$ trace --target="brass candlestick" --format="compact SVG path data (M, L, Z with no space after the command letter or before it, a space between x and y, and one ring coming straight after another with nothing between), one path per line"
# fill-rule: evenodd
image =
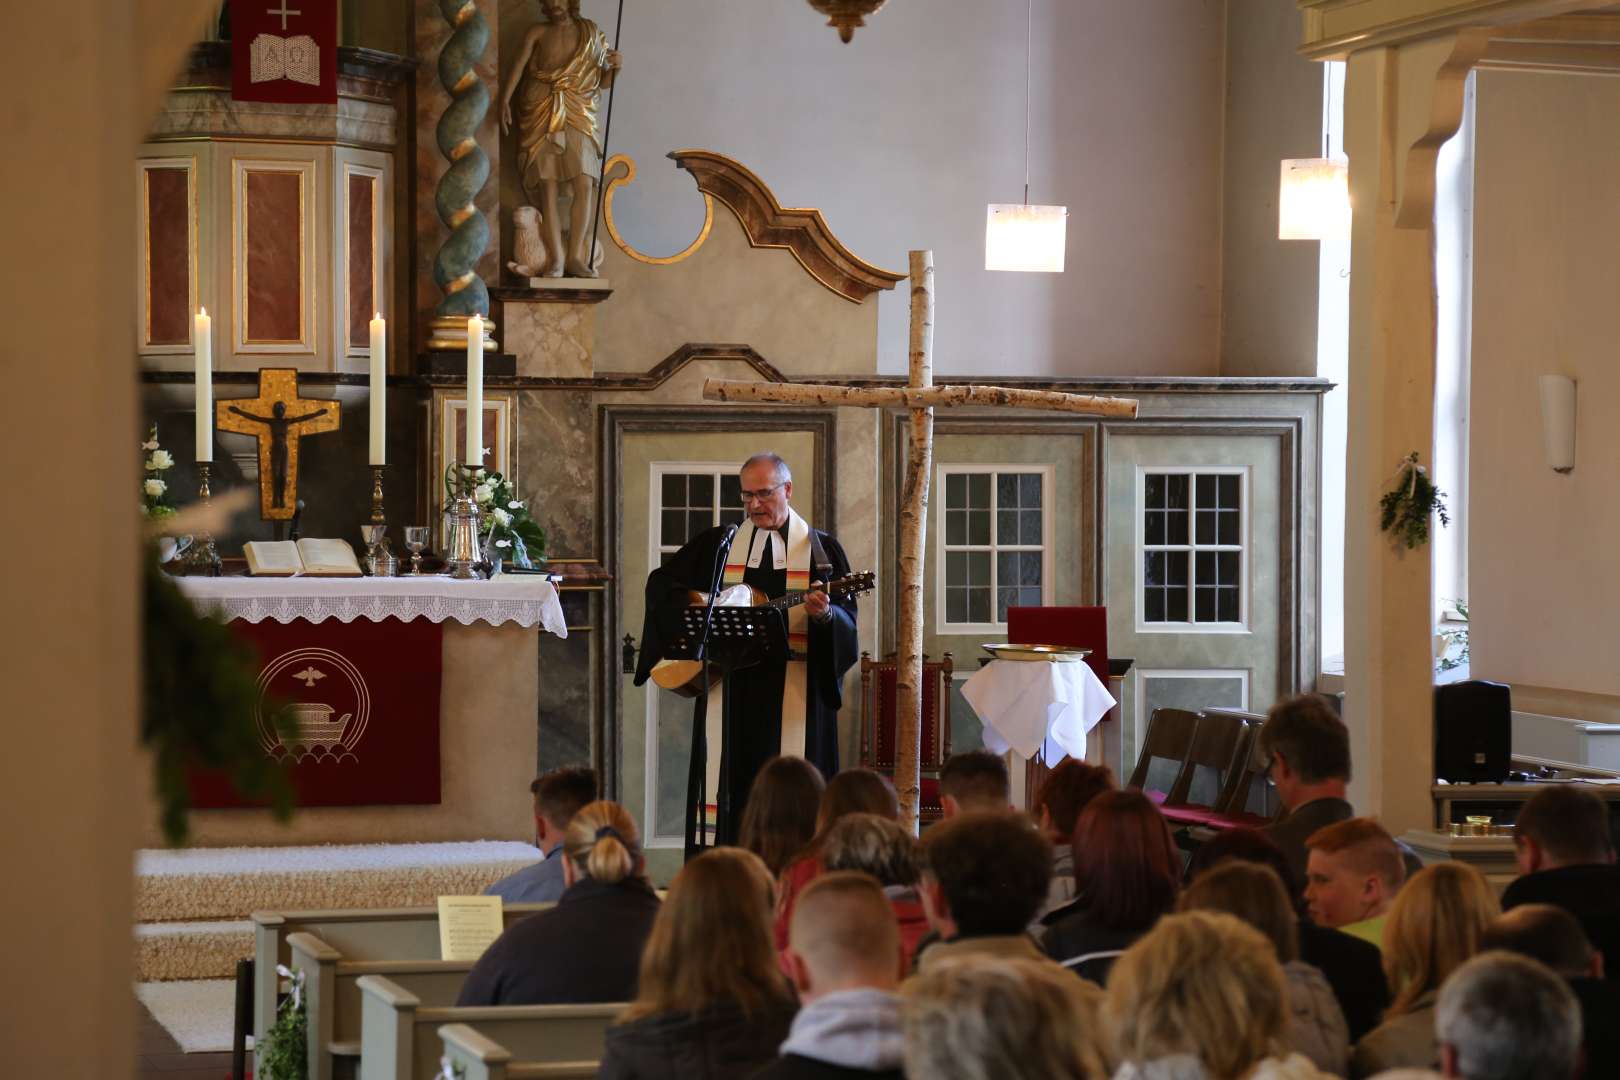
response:
M398 563L389 546L387 535L387 524L384 510L383 477L385 465L372 465L373 477L372 507L369 523L362 530L368 546L365 559L366 568L372 576L393 577L397 572Z
M221 576L222 564L212 534L205 530L194 534L192 543L179 558L179 573L189 576ZM211 504L210 475L212 462L197 462L196 466L199 478L198 499L205 507Z

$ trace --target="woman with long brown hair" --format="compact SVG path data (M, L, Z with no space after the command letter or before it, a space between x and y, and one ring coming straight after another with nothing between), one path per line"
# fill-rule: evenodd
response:
M828 832L839 821L851 814L868 813L894 819L898 818L898 800L891 781L872 770L857 768L838 773L828 784L822 796L817 817L816 833L794 860L780 873L778 902L774 932L774 941L778 950L786 949L788 942L788 930L794 904L799 893L823 871L822 852Z
M1366 1077L1393 1068L1434 1068L1438 1059L1434 1012L1440 986L1454 970L1477 953L1485 928L1502 913L1497 896L1482 874L1471 865L1452 861L1428 866L1411 877L1396 895L1383 934L1383 961L1393 998L1384 1022L1358 1042L1351 1060L1351 1076Z
M675 877L642 956L638 994L608 1033L599 1077L605 1080L678 1076L695 1080L727 1080L747 1076L776 1058L797 1007L771 943L770 922L774 899L771 875L753 852L720 847L691 860Z
M1138 790L1126 789L1097 794L1082 812L1072 835L1076 892L1075 902L1048 914L1042 944L1050 956L1087 978L1103 984L1114 959L1175 906L1182 869L1181 857L1165 819L1153 802Z
M817 767L802 757L780 756L769 760L761 769L751 786L740 829L739 846L760 856L774 877L780 874L814 837L825 783Z

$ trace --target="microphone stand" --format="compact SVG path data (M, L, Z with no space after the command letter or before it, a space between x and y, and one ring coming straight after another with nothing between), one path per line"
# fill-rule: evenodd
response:
M698 779L698 808L699 820L696 826L696 848L708 847L705 814L707 793L706 788L708 746L707 741L707 715L711 679L708 646L711 634L714 610L717 602L726 559L732 547L739 525L730 526L717 551L712 572L704 621L696 652L696 659L702 664L701 717L695 736L701 743L703 767ZM729 718L723 706L722 720L721 785L729 797L729 785L725 781L725 751L729 738ZM717 809L716 838L719 831L720 801L717 791Z

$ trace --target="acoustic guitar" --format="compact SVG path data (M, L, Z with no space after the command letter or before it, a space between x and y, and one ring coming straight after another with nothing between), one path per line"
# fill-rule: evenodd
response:
M789 592L780 597L770 598L753 586L748 586L752 607L785 611L803 604L812 591L823 591L832 599L869 591L875 587L875 573L870 570L851 573L827 583L820 589ZM704 663L696 660L666 659L655 664L650 673L651 679L660 687L683 697L695 697L718 683L724 673L711 665L708 686L704 685ZM703 607L709 604L709 594L694 590L688 593L688 606Z

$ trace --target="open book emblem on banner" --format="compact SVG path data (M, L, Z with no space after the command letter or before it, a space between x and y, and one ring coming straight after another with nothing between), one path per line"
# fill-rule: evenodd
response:
M259 699L254 711L263 750L275 759L290 755L295 762L359 762L353 751L363 735L369 719L371 695L358 669L338 652L320 648L301 648L281 654L263 668L258 679ZM265 709L267 698L283 702L291 721L291 730L282 735ZM323 684L315 700L317 680Z
M260 32L250 44L250 82L255 83L268 82L283 79L312 86L320 85L320 48L309 34L286 37Z

